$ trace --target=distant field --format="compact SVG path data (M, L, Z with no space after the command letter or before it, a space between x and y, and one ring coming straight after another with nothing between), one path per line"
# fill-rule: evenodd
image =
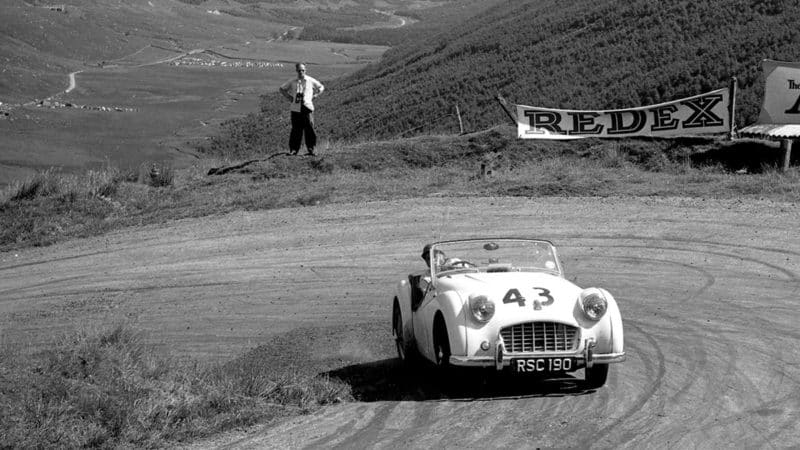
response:
M110 163L124 167L136 166L146 161L168 162L178 167L190 165L195 159L191 154L192 146L186 143L199 141L216 133L222 121L259 110L259 95L276 89L280 84L295 75L292 61L307 61L314 76L324 82L356 70L381 55L386 47L304 42L252 42L245 45L226 44L213 50L229 58L213 55L219 61L253 60L279 62L268 67L178 66L168 63L144 65L181 55L152 47L117 61L108 61L106 67L89 67L76 76L77 87L71 93L55 95L54 100L79 106L123 108L124 112L71 108L20 107L14 110L9 118L0 122L0 187L29 176L37 170L60 166L67 172ZM64 75L64 89L69 79Z
M388 47L291 40L306 25L276 21L269 8L262 8L259 2L178 2L171 0L83 0L59 12L43 7L44 1L11 2L0 9L0 103L0 188L31 176L38 170L59 166L65 171L76 171L99 165L134 166L146 161L163 161L181 167L194 161L188 141L197 142L215 134L218 123L259 110L258 96L275 90L280 83L294 75L292 63L306 60L314 77L327 81L355 71L380 57ZM361 25L374 19L386 20L383 13L351 17L346 26ZM390 0L392 7L429 5L415 1ZM300 5L290 2L281 5L315 12L314 1ZM178 66L171 62L186 55L196 61ZM76 72L76 88L65 94L72 72ZM201 65L194 63L211 60L229 64ZM56 108L35 106L43 98ZM61 107L66 103L90 108L86 109Z

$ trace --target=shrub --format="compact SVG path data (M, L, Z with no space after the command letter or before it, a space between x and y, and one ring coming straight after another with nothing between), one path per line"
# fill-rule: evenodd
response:
M172 186L174 181L174 169L169 165L164 163L151 162L147 163L144 163L139 166L138 182L145 184L152 187L165 187Z
M86 175L87 180L86 181L89 195L93 196L110 197L116 193L120 182L123 180L123 176L119 169L112 167L106 168L108 169L97 171L93 170L89 170Z
M9 200L13 201L26 200L31 200L37 197L43 197L58 194L61 190L60 175L53 169L51 168L44 171L38 172L32 177L22 182L12 185Z

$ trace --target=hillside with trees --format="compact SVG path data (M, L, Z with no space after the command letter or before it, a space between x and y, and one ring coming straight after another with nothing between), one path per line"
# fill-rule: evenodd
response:
M328 90L319 100L318 126L329 139L356 139L458 131L458 125L453 113L458 104L468 132L509 121L493 98L498 92L512 102L545 107L584 109L610 109L654 104L727 86L730 76L738 76L737 125L749 124L757 117L763 91L761 61L766 58L791 61L800 59L800 32L796 25L800 19L800 4L775 0L718 0L655 2L644 0L579 0L565 4L555 0L513 1L496 0L484 3L488 9L438 33L423 33L386 53L382 61L341 80L325 80ZM227 132L211 145L210 150L235 149L240 152L281 149L286 137L285 105L276 93L265 93L260 114L229 123Z

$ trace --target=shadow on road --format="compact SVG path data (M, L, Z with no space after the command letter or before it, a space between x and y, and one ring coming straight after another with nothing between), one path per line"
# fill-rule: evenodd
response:
M408 368L395 358L351 365L323 373L331 378L340 380L350 385L355 399L359 401L400 401L457 400L469 401L473 400L530 397L554 397L584 395L596 391L585 387L583 380L570 375L556 380L532 376L521 376L508 373L498 373L493 370L451 370L445 373L437 370L432 366L421 363L413 368Z

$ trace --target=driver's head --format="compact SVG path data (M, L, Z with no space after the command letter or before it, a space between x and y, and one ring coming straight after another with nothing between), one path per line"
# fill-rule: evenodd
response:
M444 265L447 259L444 252L440 250L436 249L433 252L434 264L438 267Z
M426 265L430 267L430 250L431 246L432 245L429 244L425 245L421 254L422 259L425 261Z
M427 244L423 249L421 256L424 261L429 268L431 265L430 257L431 255L431 244ZM446 259L443 251L436 249L433 251L434 255L434 261L436 265L441 265L444 261Z

